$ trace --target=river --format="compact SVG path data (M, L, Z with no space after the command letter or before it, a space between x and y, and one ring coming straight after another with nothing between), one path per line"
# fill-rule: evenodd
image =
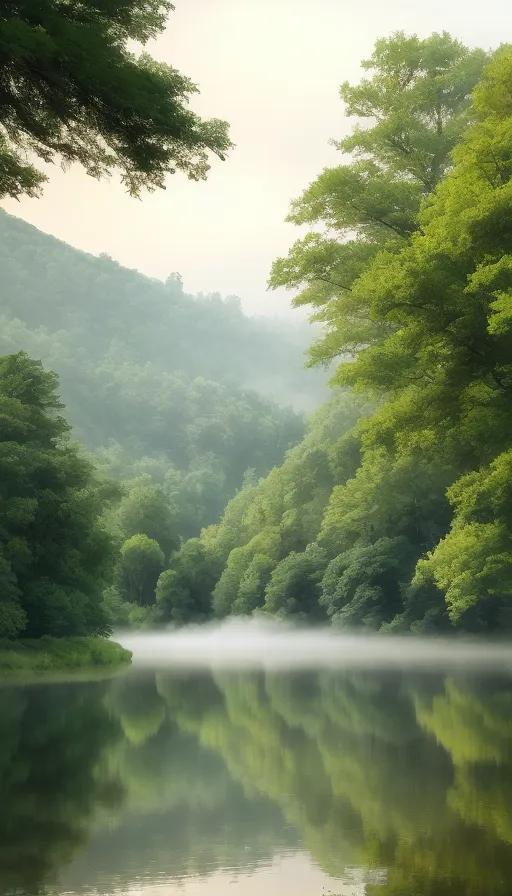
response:
M135 894L146 896L322 896L510 896L512 871L512 650L505 645L351 637L239 623L221 627L155 635L120 635L134 651L134 664L127 673L106 680L4 685L0 688L0 893Z

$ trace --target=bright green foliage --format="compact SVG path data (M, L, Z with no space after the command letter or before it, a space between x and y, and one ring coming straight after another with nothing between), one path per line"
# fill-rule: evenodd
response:
M92 468L79 454L68 438L69 426L60 412L62 407L57 396L57 378L23 353L0 358L0 572L1 578L0 617L1 635L36 637L46 634L67 635L105 634L108 630L108 620L101 602L101 592L108 578L112 557L110 539L98 522L104 505L92 476Z
M255 483L253 476L247 479L244 487L228 504L219 524L203 530L199 540L204 547L206 561L214 574L213 607L215 614L222 617L230 613L246 615L264 607L271 577L280 560L295 552L300 555L317 536L326 504L336 482L345 482L356 470L360 459L358 435L351 430L358 417L368 412L368 406L346 394L339 393L311 419L309 431L302 443L288 453L282 467L273 469L267 478ZM311 598L310 611L316 613L313 586L304 597L304 604ZM177 556L179 560L188 547L186 542ZM299 586L291 584L295 579L292 573L289 586L296 591ZM320 556L321 552L313 552L312 556ZM312 562L308 554L309 569Z
M37 195L46 177L26 160L34 155L46 162L79 163L94 177L106 176L117 169L131 194L138 195L142 188L163 188L166 175L181 169L193 180L204 179L209 169L208 158L211 151L223 159L230 146L227 123L217 120L203 121L186 107L190 96L198 90L193 83L170 66L152 59L146 52L137 57L128 48L131 41L145 43L164 29L167 16L173 7L169 0L114 0L108 3L48 0L4 1L0 15L0 79L3 85L0 107L0 196Z
M164 566L164 554L156 541L142 534L137 534L128 539L121 548L117 572L117 588L121 599L128 603L134 603L144 607L152 605L155 601L155 591L158 578Z
M279 557L280 535L278 526L265 526L244 545L233 549L230 553L224 570L212 593L212 604L215 615L222 617L234 613L246 614L246 609L254 609L264 601L264 579L261 572L266 569L265 578L272 563L276 563Z
M380 343L361 352L355 363L339 368L338 381L385 391L394 397L369 423L366 444L380 443L415 460L429 458L441 468L463 471L492 462L491 468L462 478L448 492L456 510L451 532L435 549L429 562L419 564L417 584L433 581L444 591L452 620L471 627L485 625L493 628L505 622L502 610L510 604L512 576L511 521L498 496L509 494L511 428L510 403L512 396L511 335L504 316L504 296L511 289L508 216L512 198L512 118L511 114L512 48L503 46L496 55L475 94L474 114L477 120L453 155L455 164L420 217L423 229L403 252L393 257L383 252L354 288L372 302L372 318L392 322L395 331ZM498 323L495 327L496 301L499 305Z
M470 91L486 59L480 51L468 52L445 34L420 41L399 36L379 43L371 65L376 74L357 88L342 87L349 112L374 118L372 128L356 130L341 147L356 154L355 163L323 174L293 207L292 219L300 224L318 221L327 226L327 235L311 235L273 270L273 285L300 286L308 264L310 284L297 300L324 307L333 352L318 350L323 361L338 352L355 353L339 365L334 382L374 398L374 410L334 444L329 433L313 433L255 488L218 584L225 613L234 605L249 558L247 551L259 533L279 530L278 561L265 588L267 609L280 614L300 612L315 617L321 607L336 624L395 631L445 629L455 626L464 631L497 630L512 624L512 458L512 343L510 225L512 198L512 48L501 46L484 71L470 101ZM259 596L246 609L258 607Z
M481 50L470 51L444 32L422 40L399 33L377 42L372 56L362 67L373 74L356 85L342 84L341 93L348 115L369 120L369 126L355 125L352 135L334 144L344 153L351 153L353 162L325 170L292 205L289 222L320 227L295 243L287 257L274 262L269 286L300 290L294 304L313 306L313 319L326 323L326 334L311 350L312 363L326 362L345 352L351 353L385 335L388 321L375 321L364 293L352 289L378 251L386 247L390 254L397 253L418 229L417 216L422 198L432 192L450 164L450 153L464 131L471 92L487 59Z
M418 583L428 582L432 578L445 593L451 617L456 620L468 614L481 624L491 621L496 627L510 623L512 581L512 450L500 455L487 469L464 476L448 490L448 495L455 508L455 515L450 532L437 546L427 560L419 561L416 577Z

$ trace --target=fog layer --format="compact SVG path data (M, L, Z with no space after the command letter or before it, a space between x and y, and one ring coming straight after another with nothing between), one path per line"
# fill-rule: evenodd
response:
M500 642L460 638L456 640L439 638L397 637L337 632L333 629L299 627L273 620L231 618L222 622L152 633L116 632L114 638L133 653L133 664L140 667L234 667L243 668L263 666L267 668L374 667L411 666L436 670L457 666L472 667L480 671L512 667L512 651L509 645Z

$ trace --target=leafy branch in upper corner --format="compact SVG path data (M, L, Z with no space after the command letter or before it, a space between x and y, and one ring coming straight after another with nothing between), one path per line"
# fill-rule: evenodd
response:
M172 4L167 0L71 0L5 0L0 11L0 196L38 195L46 177L29 159L35 155L45 162L80 163L90 175L99 178L118 170L130 194L138 195L142 189L164 188L166 174L184 171L193 180L205 179L209 168L210 152L223 159L231 146L227 123L219 120L203 120L186 106L197 86L171 66L157 61L144 52L137 56L127 48L131 40L143 44L163 31Z

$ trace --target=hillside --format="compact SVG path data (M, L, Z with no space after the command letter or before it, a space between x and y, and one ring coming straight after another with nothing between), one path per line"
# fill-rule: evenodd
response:
M223 298L217 293L193 296L185 292L179 274L171 274L165 283L121 266L107 255L96 257L75 249L63 242L0 210L0 280L1 312L10 322L14 319L23 322L32 335L21 335L22 327L2 321L2 350L8 350L28 339L41 346L41 352L97 363L114 352L126 354L135 365L150 362L157 371L177 373L188 379L203 377L226 386L253 389L273 400L307 412L317 407L326 396L325 377L321 372L304 370L304 354L311 340L311 328L305 323L245 316L238 297Z
M282 460L286 450L301 439L305 426L299 409L318 405L324 392L324 376L305 371L303 354L307 339L307 325L295 327L243 315L239 299L185 294L179 275L172 275L165 284L120 266L106 255L97 258L77 250L0 211L0 354L22 350L59 374L61 395L76 438L80 439L106 474L130 481L146 474L145 487L165 488L167 503L171 502L174 538L198 534L201 526L214 522L241 484L248 469L261 476Z

